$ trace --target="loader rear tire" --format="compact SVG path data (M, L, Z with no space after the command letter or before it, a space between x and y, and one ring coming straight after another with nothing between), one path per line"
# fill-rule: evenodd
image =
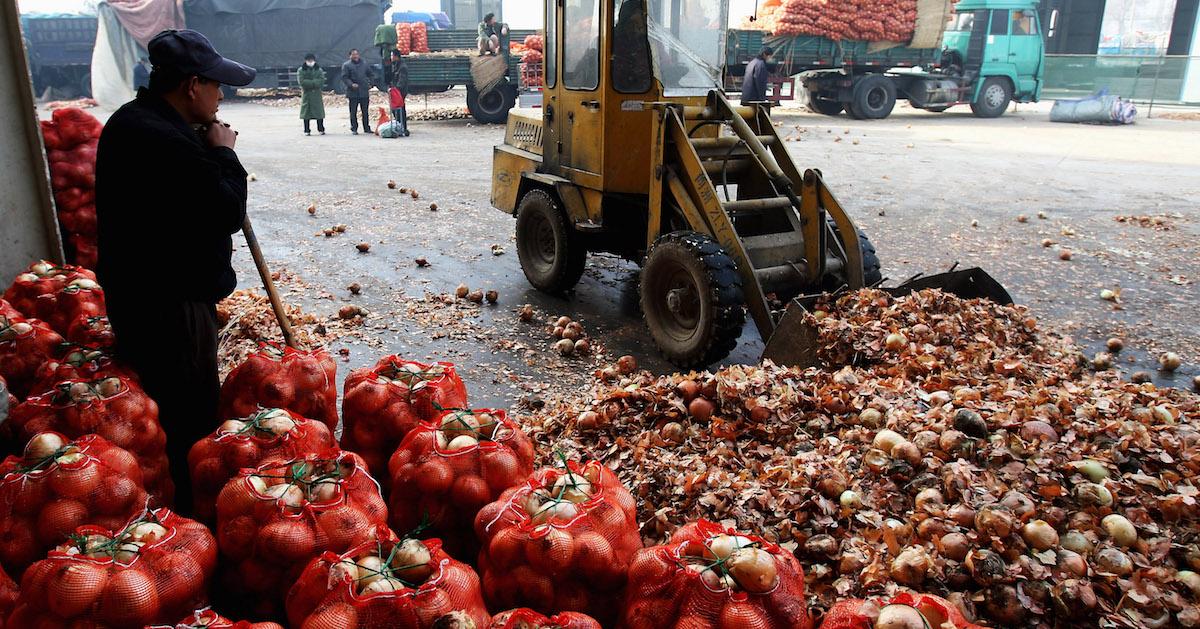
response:
M716 241L705 235L690 231L678 231L661 236L650 249L643 264L639 289L641 306L646 323L655 343L666 358L681 369L702 368L726 357L736 345L745 321L745 299L740 275L733 260Z
M856 229L863 261L864 286L869 287L874 286L882 282L883 278L881 270L881 264L876 249L862 229ZM824 290L835 290L841 286L843 281L839 280L824 286ZM844 246L845 242L840 236L839 230L835 222L828 220L830 225Z
M586 248L578 234L570 224L567 216L550 193L540 189L534 189L524 194L518 207L516 230L516 241L519 260L523 271L530 284L542 292L559 294L572 288L577 284L583 273L587 254Z

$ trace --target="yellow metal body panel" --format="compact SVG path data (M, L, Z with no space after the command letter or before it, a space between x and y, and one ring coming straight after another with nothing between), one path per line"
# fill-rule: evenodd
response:
M525 175L536 172L541 164L540 156L531 152L506 145L499 145L494 148L492 179L491 204L496 208L513 215L519 202L518 196L522 180Z

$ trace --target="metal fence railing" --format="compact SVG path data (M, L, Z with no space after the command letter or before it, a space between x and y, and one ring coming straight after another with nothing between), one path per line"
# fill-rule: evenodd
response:
M1187 104L1200 105L1200 88L1187 86L1188 81L1200 82L1200 57L1175 56L1089 55L1047 55L1043 97L1049 99L1082 97L1106 88L1110 93L1139 102L1155 104Z

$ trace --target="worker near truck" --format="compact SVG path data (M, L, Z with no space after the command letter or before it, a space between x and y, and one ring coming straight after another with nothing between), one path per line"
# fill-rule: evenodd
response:
M99 260L96 274L104 283L110 321L117 338L116 356L136 372L146 392L157 402L176 493L175 505L186 513L192 505L187 460L190 447L217 426L219 391L216 304L235 290L236 276L231 264L232 235L242 227L246 213L247 175L234 151L237 133L217 118L223 85L246 86L254 80L256 70L221 56L201 33L188 30L165 30L148 43L149 59L153 66L148 85L109 118L98 143L96 169L96 205Z
M349 101L351 131L353 135L358 135L358 121L356 117L356 110L361 110L361 119L364 132L368 135L372 133L369 122L369 99L370 89L375 77L370 65L362 60L358 49L352 49L349 54L349 59L343 64L341 77L346 89L346 94Z
M311 121L316 120L317 128L319 135L325 135L324 119L325 115L323 99L323 91L327 77L325 70L317 64L316 57L312 52L305 55L304 64L297 70L297 79L302 91L302 97L300 109L300 116L303 122L305 136L311 136Z
M748 63L744 74L741 95L741 104L745 105L750 103L763 102L767 101L767 91L769 72L768 64L773 54L773 49L768 46L764 46L758 55Z
M401 137L408 137L410 134L407 127L406 102L409 91L409 72L403 57L398 50L392 50L389 77L389 98L391 106L391 114L393 119L399 122L401 129Z
M497 25L494 13L487 13L478 26L478 48L480 56L489 55L496 55L500 49L500 30Z

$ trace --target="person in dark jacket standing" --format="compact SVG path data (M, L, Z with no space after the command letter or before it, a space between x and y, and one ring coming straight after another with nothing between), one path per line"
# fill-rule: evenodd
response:
M96 195L99 259L97 273L104 285L111 324L117 338L116 355L137 373L145 390L158 403L160 420L167 435L166 449L176 490L176 506L186 514L192 508L187 459L191 445L218 426L217 302L232 293L237 281L231 265L232 237L241 227L246 214L247 176L234 150L237 132L217 119L222 84L241 87L253 81L255 70L220 56L202 34L188 30L165 30L147 44L152 68L149 86L113 114L103 129L97 150Z
M404 138L410 135L407 126L406 103L409 86L409 75L407 66L402 56L398 50L391 50L390 78L389 87L397 90L400 94L399 107L393 107L392 112L393 119L399 121L402 129L401 134Z
M311 121L315 119L317 124L317 129L320 135L325 135L324 119L325 114L322 90L323 90L326 82L326 72L318 65L314 54L310 53L305 56L305 63L297 70L297 79L302 91L300 113L304 126L304 132L306 136L311 135Z
M763 47L759 55L748 64L744 74L741 99L743 105L755 102L763 102L767 100L767 89L769 72L768 63L773 54L772 47Z
M358 122L356 118L356 110L361 108L361 116L364 132L368 134L372 133L369 122L369 96L371 85L375 77L370 65L363 61L358 50L354 49L350 51L349 58L342 66L342 80L346 88L346 94L349 101L351 130L353 135L358 135Z

